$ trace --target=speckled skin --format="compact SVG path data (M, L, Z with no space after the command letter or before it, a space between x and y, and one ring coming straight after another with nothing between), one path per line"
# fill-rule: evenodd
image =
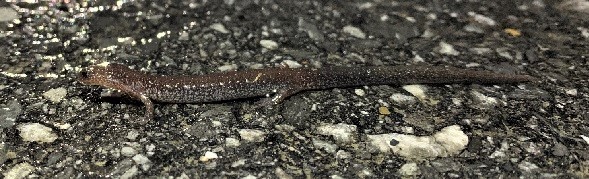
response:
M334 67L317 69L305 68L274 68L227 72L193 76L161 76L146 74L119 64L110 64L103 66L93 66L80 75L79 81L88 85L98 85L109 88L114 88L142 101L146 107L145 122L153 117L153 101L175 103L194 103L227 100L260 96L275 94L275 96L265 102L278 103L291 95L303 90L322 89L341 87L388 84L392 85L411 84L458 83L517 83L535 80L534 78L526 75L499 74L491 72L467 70L447 67L423 66L385 66L363 67Z

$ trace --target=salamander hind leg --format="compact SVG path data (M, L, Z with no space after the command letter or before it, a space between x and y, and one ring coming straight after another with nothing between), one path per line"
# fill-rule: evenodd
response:
M144 119L139 119L138 123L139 122L141 124L146 124L153 118L154 108L153 102L145 95L140 95L139 99L140 99L145 106L146 110L145 112L146 112L143 118Z

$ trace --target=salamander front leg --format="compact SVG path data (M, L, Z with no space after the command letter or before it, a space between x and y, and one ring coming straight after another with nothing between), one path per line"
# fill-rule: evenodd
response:
M265 107L266 107L278 104L282 102L287 98L303 90L300 89L298 88L286 88L278 90L274 97L271 97L265 98L261 100L257 103L256 108Z
M145 115L141 120L140 118L138 122L141 124L146 124L153 118L154 108L153 104L149 97L141 92L139 92L128 89L125 88L124 91L125 92L132 97L136 99L138 99L145 105L146 111Z

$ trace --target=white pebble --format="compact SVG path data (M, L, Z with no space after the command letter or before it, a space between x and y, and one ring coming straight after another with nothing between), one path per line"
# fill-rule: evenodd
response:
M584 135L580 135L581 138L588 144L589 144L589 137L588 137Z
M398 171L401 176L415 176L420 174L420 172L419 168L415 162L410 162L405 164L400 167L399 171Z
M454 49L454 47L452 45L442 41L440 42L439 43L439 48L438 52L441 54L450 55L456 56L460 54L461 53Z
M238 132L242 140L249 142L262 142L265 138L266 133L260 130L250 129L240 129Z
M357 127L354 125L350 125L342 123L337 123L339 124L330 124L319 126L317 130L319 134L333 136L333 137L337 142L344 143L349 143L354 141L354 140L353 136L356 131Z
M230 147L232 148L240 146L240 141L237 139L228 137L228 138L225 139L225 145L226 147Z
M344 32L349 34L357 38L364 39L366 38L366 34L360 29L356 27L348 25L349 26L345 26L343 29Z
M55 89L51 89L42 94L44 95L43 96L53 102L56 103L62 100L67 94L67 90L64 88L57 88Z
M365 92L363 89L355 89L354 91L356 95L361 96L365 96L366 93Z
M218 70L223 71L230 71L237 70L238 66L235 64L227 64L229 65L224 65L217 68Z
M566 92L566 94L573 96L577 96L578 92L577 89L567 89Z
M389 99L396 103L400 104L407 103L414 103L416 101L415 98L415 97L410 96L399 93L395 93L390 96Z
M50 143L56 140L58 137L52 130L52 129L41 124L37 123L26 123L18 126L17 129L18 129L20 133L19 134L23 139L24 141L37 142L42 143L46 142Z
M34 171L35 167L29 164L29 163L23 162L25 163L21 163L14 166L7 171L3 173L3 174L5 178L14 179L22 179L26 177Z
M475 21L481 24L487 25L490 26L495 26L497 24L495 20L494 20L489 17L479 14L476 13L471 11L472 12L468 12L468 15L474 18Z
M218 157L218 155L217 154L213 152L207 151L208 152L204 152L206 153L198 159L202 162L206 162L212 159L217 159Z
M278 43L274 41L270 40L261 40L260 43L264 48L268 49L273 50L278 48Z
M285 60L280 64L283 64L289 67L290 68L298 68L302 67L302 65L296 61L290 60Z
M139 154L135 155L132 159L138 164L145 164L149 162L150 162L149 158L148 158L141 154Z
M425 86L421 85L406 85L402 87L405 90L410 93L414 96L423 101L424 100L428 97L427 96L425 93L426 89Z
M492 106L496 106L498 104L498 100L497 99L493 97L489 97L477 91L471 91L471 94L481 102L481 106L482 105L486 107Z
M136 154L136 150L131 147L125 146L127 147L122 147L121 150L121 154L124 156L131 157L129 156L134 156Z
M453 125L443 129L431 136L418 136L394 133L375 135L368 135L369 143L371 146L383 153L388 153L392 152L407 159L415 159L419 160L428 158L445 157L457 154L465 148L469 140L467 135L462 131L458 125Z
M225 28L225 26L223 24L219 23L215 23L213 24L212 24L209 26L210 28L215 30L221 33L222 33L226 34L230 32Z

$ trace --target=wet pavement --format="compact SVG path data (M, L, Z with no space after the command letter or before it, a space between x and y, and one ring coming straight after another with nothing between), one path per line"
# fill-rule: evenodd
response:
M584 0L551 1L547 0L519 1L292 1L224 1L101 1L82 3L49 2L33 3L0 2L0 172L6 178L93 178L97 177L138 178L150 177L201 178L387 178L412 177L437 178L540 178L586 178L589 174L588 80L589 30L589 2ZM146 112L141 102L112 90L80 84L75 78L83 68L104 62L117 63L152 74L167 75L200 75L224 71L279 67L303 67L405 65L422 64L528 75L540 78L540 82L515 84L381 85L306 91L296 94L278 105L256 108L260 98L193 104L156 104L155 118L144 126L137 122Z

